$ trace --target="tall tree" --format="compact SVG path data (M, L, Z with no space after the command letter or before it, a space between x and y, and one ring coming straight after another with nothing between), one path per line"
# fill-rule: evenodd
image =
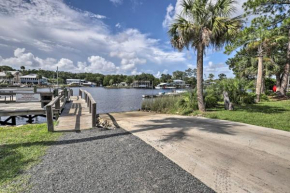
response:
M226 74L222 73L218 75L220 81L221 80L226 79L227 78Z
M214 74L210 73L208 76L208 79L211 81L213 81L214 77Z
M240 16L238 17L230 18L231 14L235 11L234 0L218 0L214 3L209 0L183 0L182 4L183 10L182 12L170 27L168 32L171 37L171 45L181 51L185 48L189 49L191 47L197 51L197 86L198 106L200 111L205 111L205 107L203 95L203 57L205 50L205 48L210 46L216 49L220 49L234 38L240 30L242 26L242 20Z
M244 5L244 7L248 14L267 15L266 17L270 20L271 20L272 24L274 27L284 29L288 31L288 39L287 52L285 58L287 58L286 64L285 64L283 73L280 77L276 77L281 80L276 81L281 85L277 85L278 89L278 93L279 93L283 96L287 95L286 94L286 88L288 80L290 67L290 1L288 0L248 0Z
M25 66L21 66L20 68L22 71L23 73L25 69Z
M12 80L14 77L12 73L10 72L6 72L6 79L8 79L10 84L12 84L11 78Z
M256 50L256 56L258 59L258 66L256 82L256 93L257 99L255 100L259 103L262 92L263 84L263 73L264 69L263 58L265 55L265 50L269 43L269 39L273 37L273 35L272 31L268 29L270 24L269 20L265 17L260 17L253 19L251 23L251 26L247 27L242 31L239 34L233 43L226 48L227 52L230 53L235 49L242 46L246 49L249 50Z

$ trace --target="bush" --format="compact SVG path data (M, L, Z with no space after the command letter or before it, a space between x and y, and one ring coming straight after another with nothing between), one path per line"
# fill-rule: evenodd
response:
M181 98L178 103L178 106L182 108L187 109L197 110L198 108L197 96L196 89L189 91L183 94Z
M263 102L267 101L265 102L269 101L269 99L267 95L266 94L262 94L260 99L261 99L262 102L265 101Z
M167 96L163 97L150 99L146 99L142 102L142 106L141 109L143 110L159 112L164 113L173 112L177 110L178 108L178 104L177 104L181 98L181 96Z
M225 79L221 81L220 81L218 85L219 85L219 89L222 93L222 91L227 91L229 95L229 97L232 103L237 104L251 104L255 103L255 94L251 92L248 92L248 90L254 90L253 85L253 81L248 81L244 79Z
M212 108L217 106L218 102L218 98L216 96L212 95L207 95L205 98L205 104L206 108Z

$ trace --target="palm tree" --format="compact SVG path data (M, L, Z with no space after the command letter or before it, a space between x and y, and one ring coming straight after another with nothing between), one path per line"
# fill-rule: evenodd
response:
M234 0L219 0L215 3L213 3L209 0L183 0L182 5L183 11L171 25L168 32L171 38L171 45L181 51L185 48L189 49L191 47L197 51L197 86L198 106L200 111L205 111L205 107L203 95L203 56L205 52L205 48L210 46L216 49L220 49L226 44L232 41L232 40L239 32L242 26L242 17L240 16L232 18L228 17L235 11Z
M12 81L10 80L14 78L14 75L10 72L6 72L6 78L7 80L8 78L10 85Z
M20 68L22 71L23 73L25 69L25 66L21 66Z

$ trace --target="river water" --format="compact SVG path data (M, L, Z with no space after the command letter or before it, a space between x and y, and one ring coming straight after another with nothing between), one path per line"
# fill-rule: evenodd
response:
M161 90L155 89L128 89L124 88L116 89L111 89L99 87L82 87L83 90L87 90L93 97L97 103L97 113L100 114L105 113L118 112L131 111L138 110L141 108L142 100L142 95L150 95L157 94L160 92L170 92L172 91L168 89L164 90L160 89ZM79 93L79 88L72 88L75 96Z
M142 95L155 95L161 92L173 92L169 89L128 89L124 88L116 89L111 89L100 87L81 87L81 89L86 90L91 93L91 94L97 103L97 113L99 114L106 113L119 112L139 110L141 108L142 100ZM27 124L27 118L17 117L16 120L17 125ZM44 117L37 117L33 123L46 123L46 118ZM74 96L78 95L80 88L74 87L72 88ZM49 91L46 89L40 89L37 91ZM2 121L8 117L1 117Z

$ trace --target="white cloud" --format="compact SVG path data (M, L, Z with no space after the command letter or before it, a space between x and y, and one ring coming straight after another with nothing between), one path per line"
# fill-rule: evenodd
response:
M171 3L170 5L169 3L169 5L166 10L166 13L165 18L162 24L163 27L166 28L171 24L174 14L174 8Z
M23 65L28 69L34 68L35 69L42 68L40 69L54 70L58 67L60 71L83 72L91 72L108 74L109 73L114 73L118 71L118 67L115 66L115 64L99 56L90 56L87 60L89 64L85 62L79 62L75 65L72 60L66 58L62 58L58 60L54 58L48 58L44 59L34 56L31 52L25 53L25 48L17 48L14 52L14 57L4 58L0 56L0 65L7 65L19 69Z
M116 5L121 5L123 2L123 0L110 0L110 3L111 1L114 5L118 6Z
M24 51L25 53L25 48L17 48L14 52L14 56L17 57L21 57L19 56L23 55Z
M69 66L74 64L74 68L67 68L68 71L88 69L91 72L98 72L99 69L92 67L102 64L109 65L109 73L131 73L135 68L138 73L139 66L145 64L166 66L185 63L186 59L185 54L163 49L159 40L150 38L148 34L144 34L136 29L125 29L124 31L114 34L104 22L104 16L84 11L69 7L61 0L35 0L31 1L13 0L6 1L0 0L0 45L12 45L16 47L24 47L30 51L24 54L25 50L16 52L24 55L10 58L10 55L6 55L7 63L11 60L26 62L28 67L35 67L45 69L52 69L51 64L55 66L59 61L61 66L65 63ZM54 62L34 56L32 53L43 56L41 58L53 58ZM25 64L15 63L10 63L16 67L16 64L23 65ZM101 58L112 62L105 63ZM99 56L100 58L95 58L92 56ZM68 60L60 60L65 57ZM104 66L99 70L105 70ZM87 61L89 57L92 62ZM83 69L78 67L83 65ZM85 68L86 65L90 67Z
M118 22L115 26L115 27L120 29L121 28L121 24L119 23Z
M162 74L168 74L168 70L166 69L164 70L163 71L163 72L158 71L156 75L155 76L156 78L160 78Z
M117 67L116 67L114 63L107 61L103 58L99 56L92 56L88 58L88 62L92 63L91 64L90 66L86 67L85 66L85 71L90 72L98 70L99 72L103 72L112 73L116 72Z
M168 8L167 6L165 18L162 23L162 26L165 28L167 28L173 21L177 16L181 14L182 8L181 4L183 0L176 0L178 1L176 3L174 8L172 4L169 4Z
M174 8L170 3L166 10L166 13L165 18L162 23L162 26L165 28L167 28L176 17L182 13L182 8L183 10L182 3L183 0L177 0L177 1ZM240 15L241 15L245 12L244 11L242 7L243 3L247 1L245 0L240 0L239 2L238 0L234 6L236 9L235 13L233 13L233 17ZM213 2L215 2L214 0Z
M211 61L209 61L204 67L204 72L207 74L211 73L215 75L217 75L221 73L224 73L228 75L231 75L232 73L228 66L226 64L222 63L215 64Z
M197 67L196 65L188 64L187 67L193 69Z

